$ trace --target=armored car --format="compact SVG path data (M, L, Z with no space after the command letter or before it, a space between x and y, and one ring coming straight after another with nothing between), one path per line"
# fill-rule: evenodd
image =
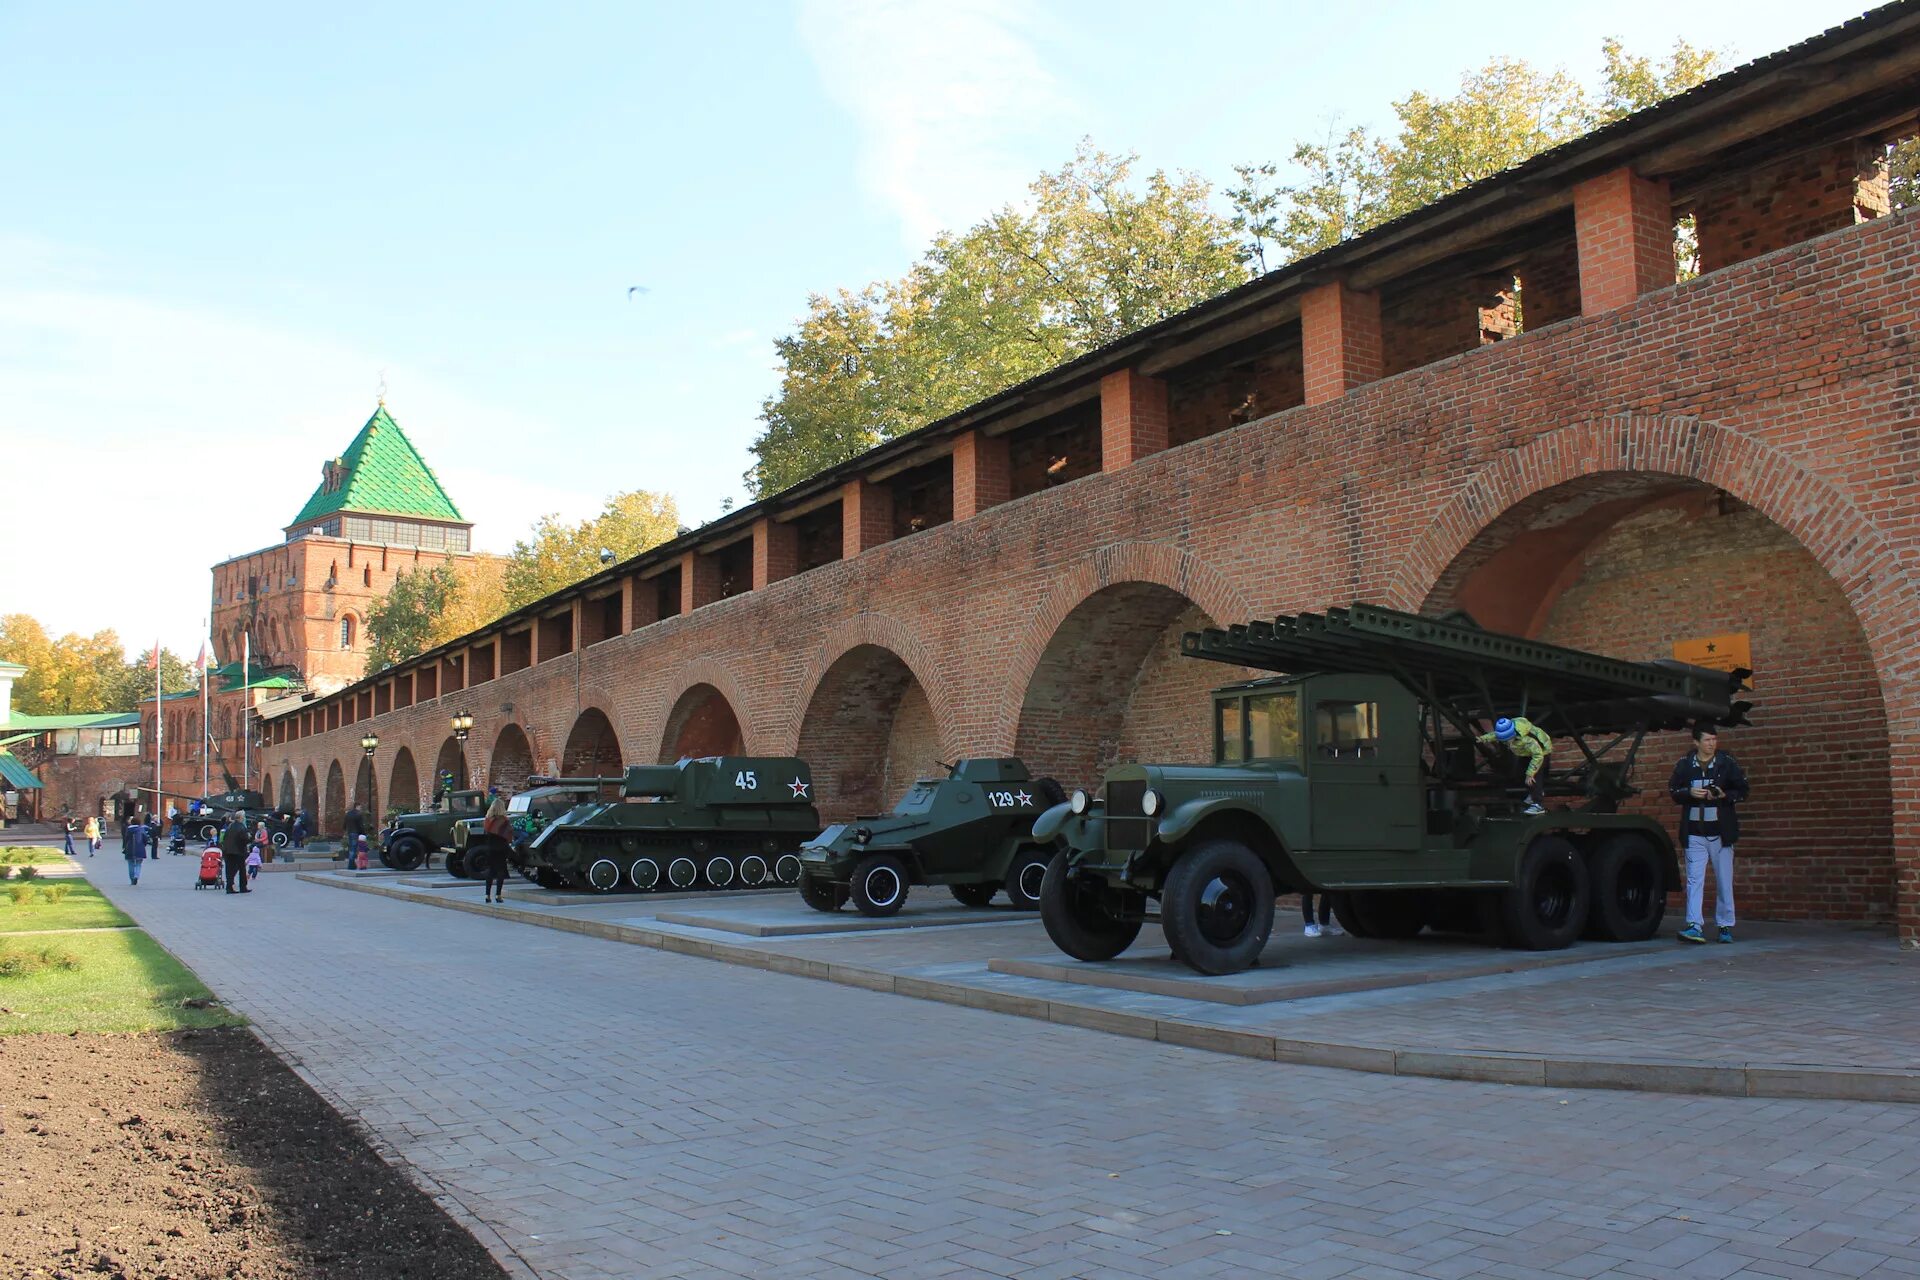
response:
M985 907L1003 887L1015 907L1038 907L1040 884L1056 846L1032 838L1033 819L1065 796L1059 784L1050 778L1034 778L1020 759L978 757L948 765L946 777L917 779L891 813L831 826L801 848L800 894L808 905L832 913L850 900L863 915L888 916L899 912L912 885L944 885L965 906Z

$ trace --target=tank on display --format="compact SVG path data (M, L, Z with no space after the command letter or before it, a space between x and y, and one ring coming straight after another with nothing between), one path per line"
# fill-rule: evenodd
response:
M198 813L191 813L192 801L180 796L183 826L188 833L208 842L217 839L223 826L230 817L243 814L250 830L255 823L265 821L275 849L284 849L291 843L292 815L271 808L261 792L238 788L231 788L224 792L198 798Z
M1042 919L1057 946L1081 960L1108 960L1131 945L1157 900L1159 923L1176 958L1203 974L1235 973L1255 963L1272 927L1276 892L1329 892L1343 926L1360 937L1410 938L1426 929L1480 933L1524 949L1561 949L1581 936L1632 942L1653 936L1678 877L1673 843L1663 824L1645 815L1619 812L1644 735L1700 722L1745 724L1749 703L1735 699L1748 672L1711 670L1666 660L1631 662L1481 629L1463 616L1432 618L1360 605L1184 635L1183 654L1286 675L1229 685L1213 693L1212 765L1123 764L1109 770L1098 796L1079 791L1038 819L1035 835L1067 843L1042 883ZM1547 797L1566 806L1530 811L1514 755L1481 739L1496 719L1520 714L1560 741L1543 776Z
M515 835L508 853L509 862L522 877L546 889L566 888L569 882L551 867L526 861L526 850L530 841L553 820L580 805L597 803L620 786L624 777L529 777L529 788L506 799L507 817ZM490 840L483 831L484 812L468 820L467 851ZM459 855L457 869L450 858L450 874L469 877L464 849Z
M723 756L681 760L672 765L630 766L620 780L620 799L611 803L579 803L516 844L515 857L533 875L545 874L589 891L607 893L624 886L637 891L747 888L798 883L800 846L820 831L808 764L793 757Z
M453 831L456 823L484 816L487 792L480 790L458 790L448 793L442 805L432 810L396 815L380 834L379 857L383 865L395 870L410 871L430 864L432 853L454 848Z
M1033 839L1035 817L1066 797L1051 778L1035 778L1017 758L975 758L948 765L946 777L917 779L888 816L864 817L828 828L801 848L800 896L818 911L833 912L850 901L863 915L889 917L900 910L912 885L945 885L962 904L984 908L1003 887L1015 907L1037 908L1041 882L1057 844Z

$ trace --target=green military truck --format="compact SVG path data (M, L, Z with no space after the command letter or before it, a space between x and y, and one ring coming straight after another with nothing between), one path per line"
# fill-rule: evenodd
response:
M1034 778L1017 758L975 758L947 766L947 777L917 779L890 815L860 818L830 827L801 847L800 894L815 909L832 913L850 900L862 914L878 917L894 915L904 905L911 885L947 885L958 902L984 908L1003 887L1015 907L1038 907L1040 884L1056 846L1032 839L1033 818L1065 797L1060 785L1050 778Z
M554 777L536 776L528 778L529 788L512 796L506 803L507 817L514 833L507 860L523 878L545 889L563 889L572 883L556 868L527 855L530 842L551 822L581 805L596 805L622 784L622 777ZM471 821L467 838L468 849L487 842L482 815ZM461 860L463 864L455 874L476 878Z
M516 857L528 867L546 871L576 887L605 894L625 885L637 891L744 888L796 884L800 871L799 847L820 831L808 764L799 758L725 756L681 760L672 765L629 766L620 780L619 801L578 804L545 824L534 836L516 843Z
M410 871L429 865L434 852L454 850L454 828L458 823L483 817L488 795L482 790L457 790L449 793L443 805L433 810L395 815L380 834L379 858L383 865L393 870Z
M1653 936L1678 877L1672 839L1653 818L1618 812L1644 734L1700 721L1741 725L1751 704L1735 700L1748 671L1720 672L1668 661L1635 663L1483 630L1462 615L1435 619L1357 603L1354 607L1186 634L1181 649L1190 657L1287 674L1229 685L1213 693L1213 765L1128 764L1109 769L1098 797L1079 791L1037 820L1035 838L1066 841L1042 883L1041 916L1056 946L1080 960L1109 960L1130 946L1154 908L1174 957L1202 974L1229 974L1252 966L1269 939L1276 892L1331 892L1342 925L1361 937L1410 938L1426 928L1488 933L1516 948L1557 949L1584 935L1625 942ZM1530 816L1513 758L1479 737L1500 716L1526 716L1557 739L1547 796L1570 805Z

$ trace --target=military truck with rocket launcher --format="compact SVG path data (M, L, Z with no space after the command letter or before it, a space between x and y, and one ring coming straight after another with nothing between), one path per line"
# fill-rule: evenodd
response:
M1751 704L1736 698L1750 672L1711 670L1671 661L1631 662L1481 629L1464 615L1435 618L1358 605L1183 635L1185 656L1284 674L1230 684L1212 694L1214 748L1212 765L1123 764L1108 770L1098 796L1079 791L1036 821L1035 838L1065 840L1042 885L1042 919L1056 946L1082 960L1109 960L1130 946L1147 920L1157 918L1175 957L1203 975L1238 972L1255 963L1271 931L1276 892L1331 892L1341 924L1360 937L1409 938L1428 928L1488 933L1507 945L1528 949L1562 949L1582 935L1623 942L1651 938L1679 881L1673 842L1661 822L1620 810L1644 736L1697 723L1744 724ZM1545 793L1568 806L1529 815L1513 757L1480 738L1497 717L1526 716L1557 740Z
M747 888L797 884L800 872L799 847L821 831L807 762L793 757L725 756L683 759L674 764L629 766L619 781L619 800L578 804L546 823L534 836L516 842L513 859L536 875L546 872L576 887L605 894L625 885L636 891Z
M862 817L832 826L801 847L800 895L810 907L832 913L850 901L864 915L882 917L898 913L912 885L946 885L959 903L984 908L1003 887L1016 908L1038 907L1040 884L1055 847L1032 838L1033 819L1065 796L1059 784L1050 778L1035 778L1017 758L974 758L947 765L945 778L917 778L890 815Z

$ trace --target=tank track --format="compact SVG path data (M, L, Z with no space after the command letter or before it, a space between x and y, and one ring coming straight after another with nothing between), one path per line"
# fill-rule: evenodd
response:
M593 893L608 893L623 889L640 892L667 892L788 887L798 884L800 869L798 848L806 837L801 833L723 833L704 836L673 832L579 830L563 837L583 850L576 873L556 871L577 888Z

